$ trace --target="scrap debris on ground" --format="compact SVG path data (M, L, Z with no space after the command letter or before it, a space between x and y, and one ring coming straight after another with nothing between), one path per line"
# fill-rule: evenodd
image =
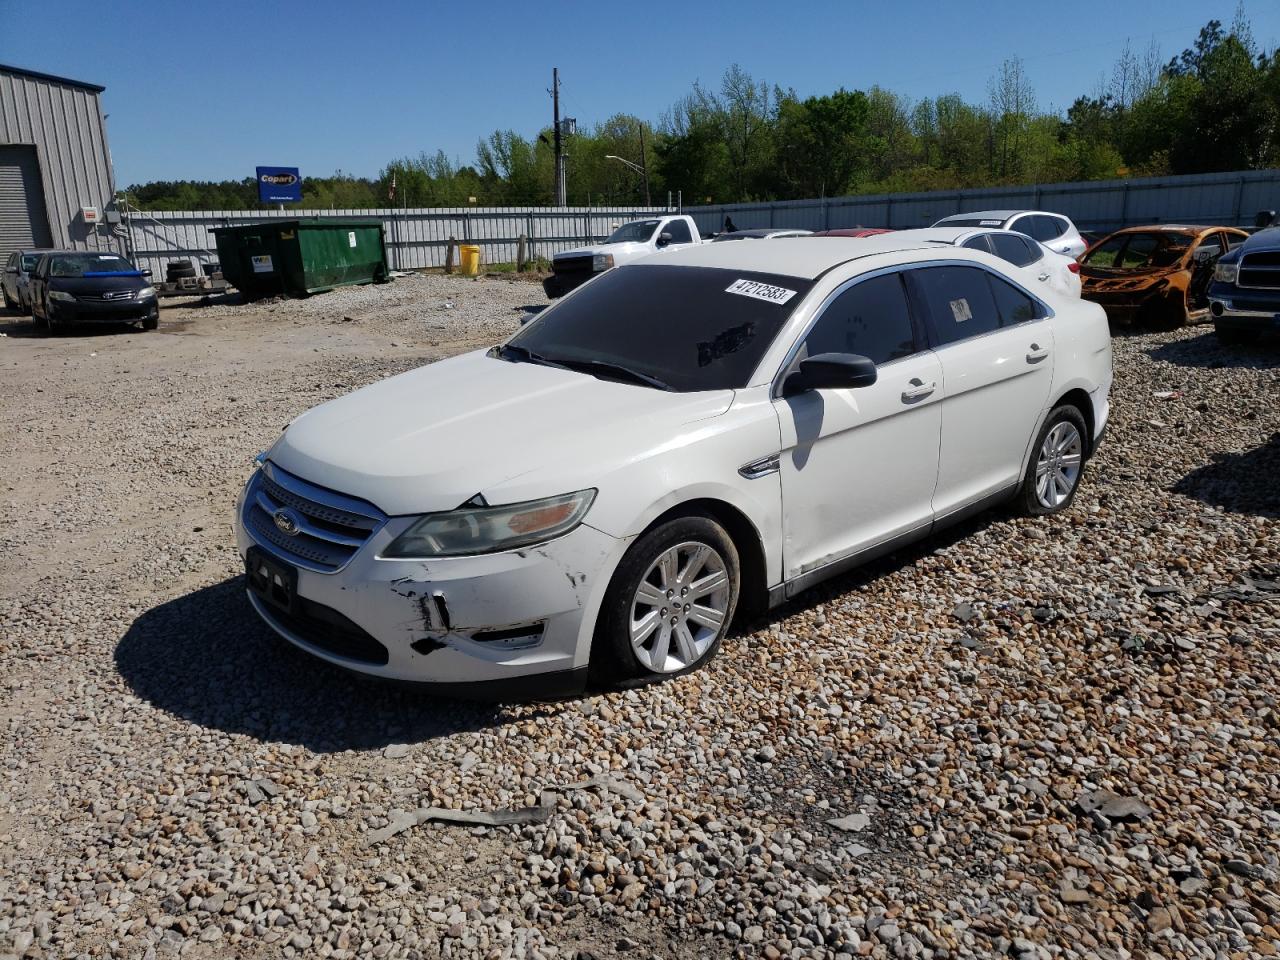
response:
M229 515L255 455L300 411L378 379L503 337L543 300L530 283L416 276L293 302L165 306L160 332L34 337L16 316L0 327L0 441L6 464L0 496L0 720L4 728L0 807L0 957L835 957L1261 957L1280 949L1280 408L1280 346L1223 347L1203 328L1116 337L1112 427L1071 511L1044 521L993 513L819 588L735 632L707 670L663 684L560 703L502 707L438 701L332 669L274 639L245 603Z

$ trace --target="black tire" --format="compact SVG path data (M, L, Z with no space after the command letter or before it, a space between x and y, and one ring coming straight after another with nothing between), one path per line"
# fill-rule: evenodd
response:
M169 282L182 279L194 279L197 275L194 268L176 269L170 268L166 274L166 280Z
M1225 327L1215 324L1215 336L1221 344L1233 346L1249 344L1255 342L1258 337L1258 332Z
M736 610L741 584L741 569L738 553L730 536L717 522L703 515L686 515L672 518L647 531L626 552L614 573L598 616L593 645L592 678L599 683L628 686L680 676L704 666L718 651ZM689 544L700 544L711 548L722 563L727 580L727 602L719 629L699 657L677 669L657 671L640 661L631 642L631 619L641 581L664 553ZM672 635L671 644L679 644Z
M167 269L190 269L194 267L193 262L189 259L181 259L177 260L172 260L167 263Z
M158 329L159 322L159 318L158 314L145 318L142 322L142 329L145 331L153 331Z
M1073 405L1062 405L1052 410L1042 426L1032 447L1021 485L1016 500L1021 512L1029 516L1042 516L1060 512L1070 508L1083 477L1084 468L1091 451L1091 441L1083 414ZM1057 491L1040 492L1037 475L1043 449L1049 436L1061 424L1068 424L1073 427L1079 440L1079 462L1068 493L1062 499L1057 499ZM1042 498L1047 492L1047 500Z
M51 331L51 324L46 315L42 314L38 315L35 310L33 302L32 311L33 324L37 333L46 336L50 335Z
M20 304L15 304L13 300L9 297L7 290L0 286L0 293L3 297L3 302L6 309L21 312Z

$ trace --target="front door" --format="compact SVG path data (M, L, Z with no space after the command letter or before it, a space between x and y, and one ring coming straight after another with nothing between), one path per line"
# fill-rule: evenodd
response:
M922 267L909 273L914 299L929 318L931 335L942 370L941 444L937 488L932 504L938 518L1014 486L1022 475L1026 454L1051 390L1054 343L1045 307L1021 289L976 265Z
M939 360L916 335L901 273L893 272L855 281L834 293L801 344L792 368L803 358L823 353L853 353L871 358L878 365L877 383L863 388L812 390L774 400L780 424L785 576L789 580L931 522L931 501L937 474L942 383Z

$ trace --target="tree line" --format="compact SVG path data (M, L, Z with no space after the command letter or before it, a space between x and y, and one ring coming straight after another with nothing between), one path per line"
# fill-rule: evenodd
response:
M1190 46L1166 62L1154 43L1139 52L1126 45L1109 76L1062 114L1041 110L1021 59L1008 59L989 81L987 101L973 104L953 93L914 101L878 86L805 97L754 77L735 64L714 88L698 83L654 123L621 113L565 138L567 193L570 205L644 204L647 190L654 204L679 191L685 204L739 202L1265 168L1280 165L1280 52L1259 50L1242 13L1228 26L1211 19ZM497 130L478 143L473 163L454 162L441 150L393 160L374 179L343 174L303 179L303 209L482 205L548 205L554 202L554 158L550 126L531 139L513 130ZM149 210L252 209L260 206L252 177L219 182L159 181L128 187L130 202Z

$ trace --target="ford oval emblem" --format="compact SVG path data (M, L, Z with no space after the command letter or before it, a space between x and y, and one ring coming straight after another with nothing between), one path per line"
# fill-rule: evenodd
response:
M273 520L276 526L280 531L289 536L296 536L300 530L299 518L295 512L287 508L282 508L273 513Z

